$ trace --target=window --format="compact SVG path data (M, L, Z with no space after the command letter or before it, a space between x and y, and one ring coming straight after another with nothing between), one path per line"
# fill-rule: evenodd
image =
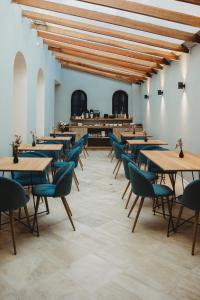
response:
M125 91L119 90L114 93L112 99L112 113L115 114L125 113L128 117L128 95Z
M71 97L71 116L81 116L81 114L87 111L87 96L85 92L81 90L78 90L74 91Z

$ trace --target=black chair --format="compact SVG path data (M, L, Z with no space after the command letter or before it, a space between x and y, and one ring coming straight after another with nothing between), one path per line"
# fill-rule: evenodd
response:
M29 200L29 196L25 194L25 191L23 187L17 182L11 179L6 178L4 177L0 177L0 200L1 198L0 205L0 215L3 211L3 213L7 213L9 214L9 218L11 230L13 246L15 255L17 254L15 237L14 220L13 211L19 209L23 207L26 215L28 225L30 228L30 223L28 211L27 207L27 203Z

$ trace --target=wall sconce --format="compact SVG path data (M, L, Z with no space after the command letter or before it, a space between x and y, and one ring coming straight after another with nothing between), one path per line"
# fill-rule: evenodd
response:
M185 89L185 85L186 86L183 82L178 82L178 89Z
M144 95L144 99L149 99L149 95L145 94L147 95Z
M158 95L163 95L164 91L163 93L163 90L158 90Z

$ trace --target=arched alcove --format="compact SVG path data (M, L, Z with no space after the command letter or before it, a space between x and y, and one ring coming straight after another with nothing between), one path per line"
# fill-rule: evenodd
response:
M45 88L44 77L44 73L42 69L39 69L37 78L36 95L36 132L38 136L40 135L44 135L44 129L45 117L44 115L45 111L44 106L45 108Z
M112 100L112 113L114 114L118 114L123 113L127 115L128 117L128 95L125 91L121 90L117 90L113 95Z
M79 116L83 113L87 111L87 95L84 91L80 90L77 90L73 92L71 98L71 116Z
M13 76L13 93L12 114L12 131L13 135L18 134L22 136L24 142L26 141L27 137L27 71L25 59L22 53L18 52L15 57L14 63Z

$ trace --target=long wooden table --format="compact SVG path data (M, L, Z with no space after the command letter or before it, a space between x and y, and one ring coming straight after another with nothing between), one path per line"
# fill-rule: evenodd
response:
M13 157L0 157L0 171L9 172L15 171L26 172L43 172L48 166L51 163L52 159L53 158L49 158L43 157L45 158L27 157L19 157L19 162L17 163L13 163Z
M124 138L128 138L126 139L131 138L137 138L140 137L138 138L144 137L144 132L138 132L136 133L128 132L125 131L121 133L121 137ZM151 135L147 135L147 137L153 137Z
M50 133L51 136L55 134L56 135L64 135L62 136L71 135L76 135L77 133L73 131L68 131L62 132L56 131L55 133L53 132Z
M49 136L45 136L37 138L38 141L58 141L63 142L70 141L71 139L71 137L69 136L55 136L57 137Z
M136 140L132 139L134 140L127 140L127 143L130 145L147 145L145 146L154 145L167 145L167 142L159 140L152 139L148 139L148 141L147 142L143 140L139 140L135 139Z
M184 158L179 158L179 153L176 151L158 151L142 150L141 153L143 154L154 163L160 167L164 172L171 172L169 171L176 172L189 172L200 171L200 155L189 152L184 152Z
M23 144L17 149L20 151L61 151L63 147L63 144L36 144L36 146L32 146L31 144Z

